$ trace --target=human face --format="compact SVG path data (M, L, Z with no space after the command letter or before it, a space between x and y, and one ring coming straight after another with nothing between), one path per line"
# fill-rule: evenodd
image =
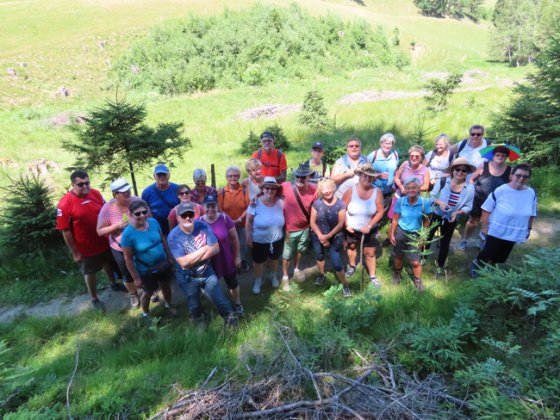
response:
M136 226L139 227L145 226L147 222L148 209L144 207L138 207L138 208L134 210L131 214L131 215Z
M353 159L357 159L360 156L361 152L361 145L359 141L353 140L347 144L347 153L349 157Z
M195 216L194 212L193 212L188 211L180 215L177 215L177 221L179 226L187 230L188 231L192 230L194 227L194 220Z
M440 139L441 140L437 140L436 145L435 144L437 152L440 153L445 150L446 146L446 145L444 141Z
M482 141L483 135L484 134L483 130L479 129L474 129L473 127L470 132L470 139L475 142L477 143Z
M195 181L195 185L197 189L201 190L205 188L206 184L206 177L200 177Z
M324 150L318 148L314 148L312 149L311 150L311 154L314 159L319 160L321 159L324 154Z
M90 190L90 182L88 177L82 178L77 177L73 182L72 187L73 192L79 197L86 197L88 194Z
M386 155L388 155L392 149L393 145L393 142L390 140L386 140L381 143L381 148L382 152Z
M456 166L453 171L453 175L455 178L462 179L466 178L467 174L469 171L467 167L461 166Z
M523 189L524 187L527 183L530 177L530 173L526 170L518 169L515 173L511 175L511 186L515 189Z
M274 148L274 141L272 138L266 137L262 139L261 138L261 143L262 147L265 152L271 152Z
M178 196L181 202L186 202L190 201L191 197L191 193L190 190L183 188L178 192Z
M130 200L131 194L130 190L129 190L125 192L118 192L114 194L115 197L117 201L120 205L127 206L130 204Z
M256 168L251 170L250 173L251 177L256 180L261 180L262 178L262 167L260 166Z
M307 176L296 176L295 185L299 188L305 187L309 182L308 183L309 177Z
M205 213L209 220L212 221L216 219L218 214L218 207L217 205L212 203L213 204L205 204L204 207Z
M416 151L412 151L409 156L411 164L415 167L417 166L421 163L422 157L421 153Z
M335 189L330 186L326 185L328 186L324 186L321 188L321 192L323 197L326 201L330 201L333 197L334 195Z
M158 187L162 188L162 187L166 188L169 184L170 174L166 173L156 173L158 174L154 174L154 178Z
M497 163L504 163L507 157L508 156L504 153L499 152L495 152L493 157L493 161Z
M276 187L268 186L264 186L262 190L263 190L264 196L267 199L272 199L276 197L277 189Z
M373 176L362 173L361 173L359 179L363 186L371 186L374 181L375 181L375 177Z
M418 196L420 189L416 182L410 182L405 186L405 190L409 199Z
M239 183L240 173L235 171L231 171L227 174L226 178L227 177L228 184L232 186L237 186Z

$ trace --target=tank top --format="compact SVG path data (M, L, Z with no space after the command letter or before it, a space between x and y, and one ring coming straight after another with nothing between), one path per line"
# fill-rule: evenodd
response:
M489 168L489 162L485 162L483 166L483 170L481 175L477 179L475 183L475 194L478 199L484 199L492 192L500 186L509 182L509 176L511 171L511 167L507 166L507 167L503 174L499 176L494 176L490 173Z
M368 224L372 217L376 214L377 210L376 199L378 188L374 188L373 192L370 198L365 200L358 195L357 186L352 186L352 195L347 210L347 225L356 230L359 230Z
M252 182L251 178L249 177L247 181L247 189L249 200L253 200L260 192L260 189L258 185Z
M416 177L420 181L420 185L423 185L424 179L428 171L428 169L425 165L421 164L416 170L412 170L411 165L410 167L410 162L407 161L402 173L401 174L400 179L403 184L408 178L412 177ZM400 191L397 187L396 194L397 197L401 197Z

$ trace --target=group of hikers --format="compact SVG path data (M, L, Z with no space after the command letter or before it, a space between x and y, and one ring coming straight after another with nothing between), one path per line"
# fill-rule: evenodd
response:
M455 249L465 251L470 237L480 222L480 251L470 265L471 277L484 265L505 262L515 244L528 240L536 212L536 193L526 185L531 175L531 166L522 163L512 167L506 164L520 158L520 150L508 144L492 144L484 138L484 126L472 125L467 138L451 146L449 136L441 134L436 138L435 149L425 154L423 146L415 145L408 150L408 158L402 162L395 148L396 138L389 132L380 137L379 148L366 155L362 154L362 141L354 137L347 140L346 151L331 167L322 160L325 152L322 142L311 145L311 158L292 171L293 182L287 181L287 161L283 152L274 147L274 134L265 131L260 137L261 146L246 163L247 177L242 180L240 167L230 165L226 171L226 186L217 190L207 185L207 174L202 168L193 172L193 185L170 183L170 172L166 164L157 164L153 173L155 182L144 190L140 198L131 195L131 185L124 179L114 180L110 186L113 198L106 203L99 191L91 188L88 173L79 169L70 175L72 188L60 201L57 211L57 226L83 274L94 308L104 309L96 291L96 273L104 269L113 290L128 291L132 307L142 307L142 318L150 324L150 303L163 297L165 311L174 316L170 283L174 277L186 297L191 319L204 325L209 319L201 303L201 291L205 293L228 325L235 325L244 312L237 275L252 270L254 294L261 294L265 272L271 287L289 291L291 279L301 277L301 258L311 242L319 274L314 283L325 284L325 258L327 254L345 298L352 296L348 280L355 274L358 261L363 259L372 287L380 288L382 283L376 274L376 252L383 246L392 245L393 284L400 284L404 258L410 262L415 288L423 291L422 262L424 251L439 231L435 279L444 279L451 239L460 219L467 218L463 235ZM382 240L380 225L389 222L388 236ZM229 290L229 297L222 291L221 277ZM123 283L115 281L115 272L122 275ZM345 250L348 263L345 270L342 255ZM280 257L282 261L281 276L277 273Z

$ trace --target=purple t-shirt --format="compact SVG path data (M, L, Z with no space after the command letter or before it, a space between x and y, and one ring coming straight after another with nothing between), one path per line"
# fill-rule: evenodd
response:
M236 226L230 217L224 213L220 213L217 219L214 223L210 223L204 217L204 220L211 228L218 240L220 248L220 252L211 259L211 264L218 278L234 273L236 270L232 244L229 238L229 230Z

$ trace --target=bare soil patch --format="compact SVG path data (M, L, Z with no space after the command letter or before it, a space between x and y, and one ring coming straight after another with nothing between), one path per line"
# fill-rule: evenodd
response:
M282 116L294 112L301 110L301 104L266 104L261 106L248 109L243 111L238 115L244 120L250 120L259 118L263 117L268 118L272 118L278 116Z

